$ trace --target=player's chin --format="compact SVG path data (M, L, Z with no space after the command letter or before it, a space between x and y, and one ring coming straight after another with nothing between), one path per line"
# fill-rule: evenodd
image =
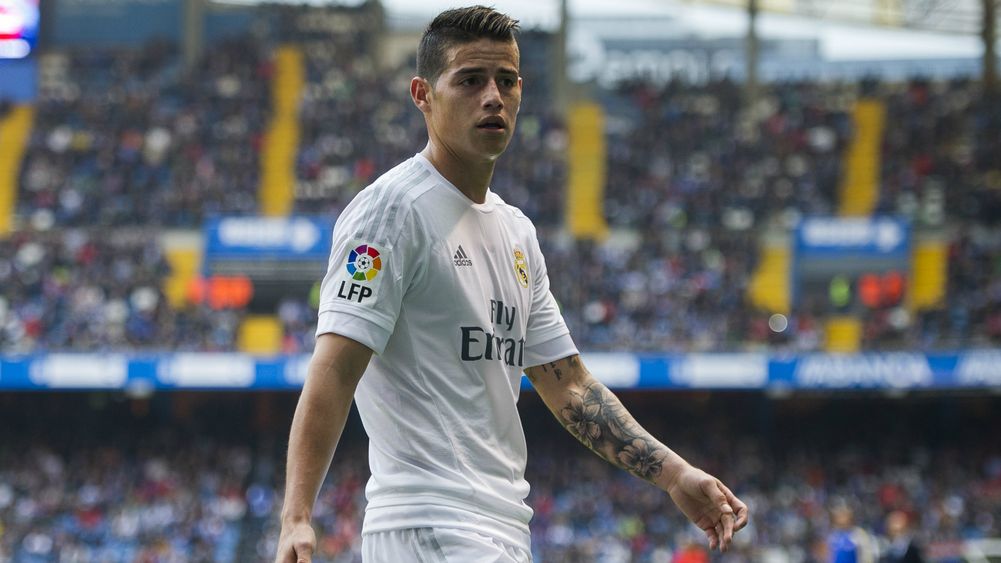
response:
M508 147L510 142L510 137L506 135L489 138L481 138L476 140L473 145L477 147L479 153L484 157L490 160L494 160L504 153Z

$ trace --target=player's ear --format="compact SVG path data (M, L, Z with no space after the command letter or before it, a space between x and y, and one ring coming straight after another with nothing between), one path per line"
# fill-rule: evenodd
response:
M431 86L428 81L421 77L416 76L412 78L410 86L410 94L415 105L424 113L430 112L430 102Z

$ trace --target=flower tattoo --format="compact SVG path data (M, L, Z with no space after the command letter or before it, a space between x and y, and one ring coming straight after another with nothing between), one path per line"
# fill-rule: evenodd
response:
M593 442L601 438L601 429L599 423L599 418L601 407L599 403L584 398L573 392L567 405L561 410L561 414L566 422L567 429L580 441L589 448L593 447Z
M648 443L640 438L635 438L631 443L626 445L618 454L618 459L623 466L639 476L648 480L660 474L666 455L665 451L652 449Z
M570 390L565 404L557 411L558 417L569 432L587 447L608 461L650 482L660 476L671 452L649 435L632 417L618 399L600 382L592 381L580 388Z

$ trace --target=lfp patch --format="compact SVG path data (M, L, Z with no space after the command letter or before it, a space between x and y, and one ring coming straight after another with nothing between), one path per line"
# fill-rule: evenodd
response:
M349 252L346 268L353 280L360 281L372 281L378 274L382 267L382 262L379 251L370 245L362 244Z

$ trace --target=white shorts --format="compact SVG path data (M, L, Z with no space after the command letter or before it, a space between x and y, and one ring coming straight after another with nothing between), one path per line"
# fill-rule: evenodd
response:
M434 528L427 527L383 531L364 534L362 538L362 558L365 563L530 563L532 559L531 553L528 549L501 542L494 538L469 530L450 528Z

